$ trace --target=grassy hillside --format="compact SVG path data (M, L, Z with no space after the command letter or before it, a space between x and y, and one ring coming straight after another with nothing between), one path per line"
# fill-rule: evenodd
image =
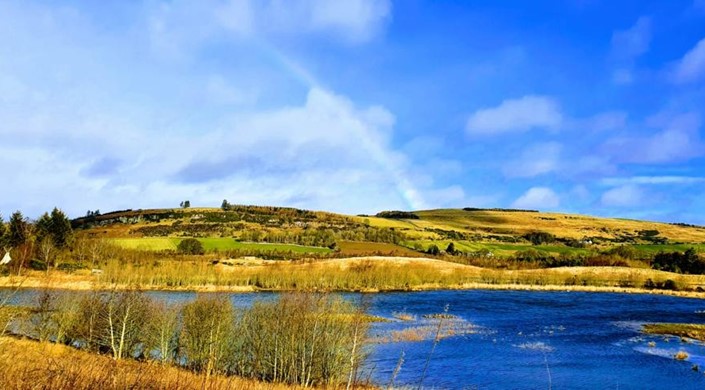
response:
M82 237L104 238L124 248L151 250L175 250L180 240L186 237L197 237L207 251L272 251L297 254L330 254L332 250L345 255L386 254L397 256L410 256L428 250L435 244L442 252L451 242L459 252L467 253L490 252L494 255L507 256L532 249L549 256L577 255L629 244L646 256L663 251L681 251L692 247L700 252L705 251L705 227L611 218L599 218L590 216L517 210L446 209L380 214L386 216L352 216L287 208L254 206L232 206L227 210L210 208L126 210L77 219L72 222ZM534 246L526 235L533 232L547 233L556 239Z
M604 241L639 240L639 232L657 230L660 236L674 242L695 243L705 243L705 227L686 226L654 222L614 218L602 218L571 214L491 210L438 209L413 212L420 218L398 220L373 217L358 217L358 221L367 219L372 226L388 227L415 232L421 237L435 238L432 230L455 231L478 235L484 238L511 238L533 231L546 231L558 237L578 239L589 237Z

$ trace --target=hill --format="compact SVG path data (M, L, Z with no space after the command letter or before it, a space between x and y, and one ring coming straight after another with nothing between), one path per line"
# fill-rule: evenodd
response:
M195 237L201 240L206 250L264 250L297 253L324 254L343 251L342 255L380 255L409 256L430 250L434 245L442 251L452 242L458 253L475 253L485 251L506 256L531 249L553 255L585 253L590 250L601 250L627 244L646 254L666 250L705 249L705 227L559 213L546 213L529 210L483 209L443 209L408 212L386 211L373 216L355 216L279 207L229 205L226 210L215 208L199 208L124 210L74 219L71 223L81 236L106 239L126 248L161 250L175 250L181 238Z

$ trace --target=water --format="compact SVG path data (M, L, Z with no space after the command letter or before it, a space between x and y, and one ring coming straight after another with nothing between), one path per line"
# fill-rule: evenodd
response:
M363 302L371 314L387 318L393 321L373 324L372 336L380 341L371 346L365 374L376 384L386 387L403 351L404 359L394 385L415 388L420 384L424 368L428 360L428 370L422 384L424 388L457 389L705 389L705 374L691 370L694 363L705 368L705 346L700 343L682 343L679 338L643 335L639 331L641 325L650 322L672 322L705 323L705 314L697 313L705 308L705 301L664 296L567 292L488 291L486 290L367 294L344 294L350 299ZM440 340L429 359L433 344L433 333L424 341L389 342L391 332L422 326L436 326L438 320L424 319L423 315L443 312L448 304L448 313L458 317L453 322L460 325L474 324L472 333L462 332ZM233 304L242 307L248 306L256 299L273 299L277 294L232 294ZM196 296L192 293L152 292L152 296L173 301L188 301ZM415 321L401 321L394 318L394 312L405 312L416 317ZM677 361L672 356L681 349L690 355L687 361ZM30 299L35 292L26 291L14 298L15 302Z

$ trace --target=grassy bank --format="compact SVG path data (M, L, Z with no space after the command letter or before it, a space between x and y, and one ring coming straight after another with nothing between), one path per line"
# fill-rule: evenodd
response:
M658 323L654 324L647 324L642 327L645 334L669 335L681 337L685 337L702 341L705 341L705 324L693 324L671 323Z
M151 297L138 288L80 293L58 293L45 289L10 319L6 329L14 335L39 340L44 351L36 354L42 356L58 350L74 361L70 366L54 368L42 365L43 358L15 354L0 345L0 383L6 385L17 380L16 388L28 388L28 372L37 371L33 379L47 388L174 388L169 380L178 381L183 368L200 375L185 378L185 382L203 388L221 388L221 382L209 383L220 376L225 387L239 388L262 381L308 387L325 387L350 386L360 383L359 369L367 343L367 327L370 320L355 304L340 297L324 294L282 294L275 300L258 300L249 308L236 308L225 294L204 294L189 302L181 304L167 302ZM89 354L85 355L62 349L61 344ZM151 377L161 376L167 382L154 382ZM134 362L121 366L118 362ZM82 364L93 358L96 362Z
M69 389L80 390L129 389L142 388L188 390L205 389L217 390L222 389L276 390L295 389L299 387L289 385L268 383L229 376L213 375L209 377L184 369L155 363L139 362L132 360L114 360L110 357L82 351L63 345L6 337L0 337L0 381L5 389Z

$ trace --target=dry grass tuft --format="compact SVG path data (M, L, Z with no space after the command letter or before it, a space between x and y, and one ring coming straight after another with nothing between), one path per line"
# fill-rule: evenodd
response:
M476 333L478 328L463 321L450 321L442 324L440 330L437 323L432 323L425 325L414 326L390 332L388 336L375 340L382 343L411 342L418 342L437 339L439 340L451 337Z
M688 359L689 356L687 352L683 351L678 351L674 356L675 359L678 360L684 360Z
M416 316L412 314L404 312L393 312L392 315L394 318L403 321L414 321L416 320Z

